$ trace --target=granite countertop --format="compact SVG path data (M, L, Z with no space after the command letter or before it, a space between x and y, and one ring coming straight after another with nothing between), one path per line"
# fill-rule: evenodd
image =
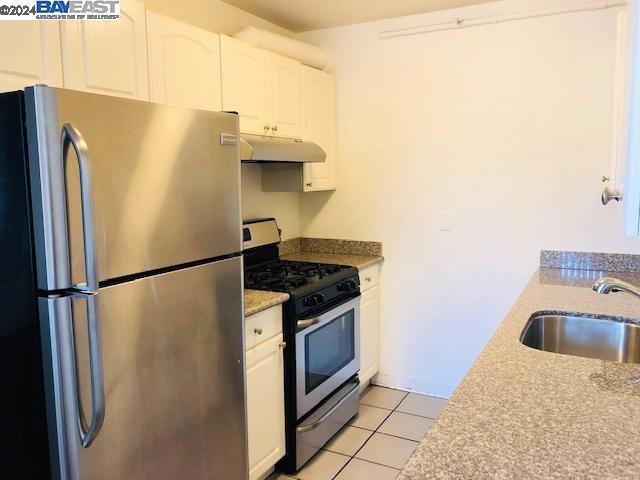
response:
M302 252L296 252L282 256L283 259L289 260L336 264L354 266L359 269L363 269L367 267L383 261L384 257L381 255L364 255L356 254L334 253Z
M540 351L521 345L519 338L523 327L534 312L549 310L590 313L609 316L626 317L628 321L640 322L640 300L625 294L598 295L589 288L594 279L584 277L584 272L541 268L534 276L509 312L399 476L400 480L435 478L450 479L529 479L574 479L578 478L623 479L640 478L640 385L625 385L630 381L640 378L640 365L630 365Z
M245 317L248 317L257 313L285 302L289 299L289 294L287 293L264 291L245 289L244 292L244 301Z

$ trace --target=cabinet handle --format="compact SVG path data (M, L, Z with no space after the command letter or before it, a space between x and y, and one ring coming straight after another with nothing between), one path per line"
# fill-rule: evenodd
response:
M272 126L271 129L273 132L277 132L278 130L278 126L276 125L274 126Z
M268 133L268 132L270 129L271 128L270 125L266 124L265 124L263 128L264 128L264 132L267 133Z
M307 183L306 184L307 187L312 187L312 182L309 182Z
M254 333L255 333L259 335L261 335L263 333L263 329L261 328L256 328L254 329Z
M371 282L371 277L365 277L365 281L367 282Z
M603 205L607 205L611 200L615 200L618 202L623 199L622 192L616 189L610 189L607 185L602 191L601 197L601 201Z
M280 342L279 344L279 348L282 349L284 349L287 345L287 343L285 342Z

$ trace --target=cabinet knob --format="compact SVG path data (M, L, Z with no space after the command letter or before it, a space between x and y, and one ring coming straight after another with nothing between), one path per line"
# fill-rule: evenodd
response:
M622 193L618 190L610 189L607 185L602 191L601 200L603 205L607 205L611 200L621 201L623 197Z
M276 125L274 126L272 126L271 129L273 132L277 132L278 130L278 126Z
M271 128L270 125L266 124L264 126L264 132L267 133L268 133L268 132L270 129Z
M608 176L602 176L602 181L603 183L609 181L610 181L610 177Z
M284 349L286 346L287 345L286 342L280 342L279 347L280 349Z
M256 328L254 329L254 333L255 333L259 335L261 335L263 333L263 329L261 328Z
M312 182L309 182L307 183L306 184L307 187L312 187Z
M365 277L365 281L367 282L371 282L371 277Z

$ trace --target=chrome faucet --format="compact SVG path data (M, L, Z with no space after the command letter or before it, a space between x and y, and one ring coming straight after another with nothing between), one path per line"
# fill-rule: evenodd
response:
M628 293L637 297L640 297L640 289L628 283L618 279L610 277L605 277L596 281L592 287L595 292L602 294L608 294L612 292L618 292L622 291Z

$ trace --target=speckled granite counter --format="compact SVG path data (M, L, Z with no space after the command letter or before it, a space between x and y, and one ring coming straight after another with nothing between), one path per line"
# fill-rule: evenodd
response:
M245 317L248 317L262 311L285 302L289 299L289 294L286 293L263 291L244 289L244 299Z
M383 261L384 257L380 255L365 255L347 254L327 253L305 252L298 252L285 255L281 258L288 260L302 261L337 264L353 266L362 269Z
M522 345L519 341L521 331L532 314L538 311L555 310L625 317L636 322L640 314L640 301L625 294L598 295L590 290L591 279L575 282L584 273L541 269L531 280L468 373L429 432L406 465L399 479L565 479L591 478L606 479L640 479L640 385L624 385L640 376L640 365L629 365L539 351Z

